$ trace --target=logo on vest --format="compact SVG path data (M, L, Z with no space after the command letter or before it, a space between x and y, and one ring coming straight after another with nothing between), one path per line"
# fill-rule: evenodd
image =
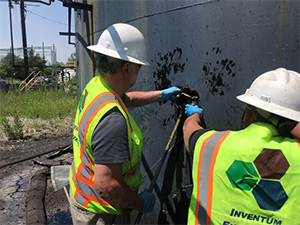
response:
M79 114L81 114L81 112L85 105L85 101L88 94L88 92L86 89L84 94L82 94L82 95L79 102L78 106Z
M275 149L266 149L265 147L253 162L246 162L238 160L235 160L231 165L226 172L227 176L233 187L246 191L251 191L259 206L262 209L273 211L279 211L284 204L288 198L288 196L285 191L280 182L280 180L284 175L290 166L287 160L281 150Z

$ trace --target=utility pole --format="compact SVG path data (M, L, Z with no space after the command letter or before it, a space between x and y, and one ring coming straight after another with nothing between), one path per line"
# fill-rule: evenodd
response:
M11 74L12 84L13 82L13 75L14 59L14 51L13 36L12 24L12 20L11 11L13 7L11 1L12 0L9 0L8 5L9 3L9 13L10 23L10 27L11 43L11 58L10 56L11 62Z
M44 46L44 42L42 42L42 46L43 56L43 71L42 72L44 77L45 65L45 59Z
M25 18L25 12L24 14L25 9L24 4L24 0L20 0L20 6L21 22L22 33L23 47L24 63L25 73L25 77L29 76L28 75L28 60L27 43L26 35Z

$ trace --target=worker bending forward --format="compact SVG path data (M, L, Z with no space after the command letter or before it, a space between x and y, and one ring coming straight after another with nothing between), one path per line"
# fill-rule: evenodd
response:
M152 211L155 200L154 195L146 190L138 195L138 188L144 182L140 172L143 138L141 131L129 113L126 107L136 107L160 101L174 100L181 89L173 87L160 91L138 92L125 92L135 84L141 65L150 65L144 60L145 50L144 38L140 31L131 25L119 23L111 26L102 33L97 44L87 47L96 53L97 69L100 75L95 77L88 83L83 91L77 110L73 135L73 142L74 160L71 166L70 175L70 188L71 198L70 205L73 224L130 224L130 211L135 210L147 213Z
M236 131L219 131L202 128L200 124L203 109L190 105L186 105L186 112L188 116L183 127L185 147L193 156L193 190L189 209L188 224L219 224L224 225L267 224L300 225L300 131L298 123L300 119L300 73L280 68L263 74L254 81L246 93L237 97L241 101L247 104L242 120L242 130Z

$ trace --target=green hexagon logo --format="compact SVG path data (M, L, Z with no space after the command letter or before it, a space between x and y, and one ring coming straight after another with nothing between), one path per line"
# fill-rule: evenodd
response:
M264 148L254 161L253 163L236 160L233 162L226 172L227 177L234 188L238 188L242 190L249 191L252 189L252 193L258 204L260 208L267 210L274 211L278 211L284 205L288 198L288 196L280 182L281 177L284 176L290 165L283 153L280 149L268 149Z
M260 178L254 167L252 163L248 162L238 161L240 160L235 160L226 172L228 178L234 188L238 188L244 190L250 190L259 182Z

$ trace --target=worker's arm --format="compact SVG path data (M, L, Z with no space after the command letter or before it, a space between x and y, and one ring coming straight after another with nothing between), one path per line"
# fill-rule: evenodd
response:
M125 102L126 107L138 107L157 102L161 100L161 91L157 90L159 91L153 91L145 92L139 91L127 92L125 95L125 99L124 104Z
M93 151L95 167L94 166L95 174L95 186L97 191L102 198L114 206L125 208L129 208L138 210L142 210L143 213L151 212L153 208L155 199L153 194L146 191L142 192L140 195L130 190L128 186L122 181L122 163L130 161L128 138L126 121L119 111L115 107L106 115L96 127L92 136L91 146Z
M144 201L142 197L136 193L130 190L128 186L122 181L122 163L115 163L113 164L95 164L95 186L99 196L109 203L113 206L123 208L132 209L140 211L144 208Z
M175 100L177 95L182 91L178 88L176 87L172 87L167 89L161 90L144 92L140 91L126 92L124 98L125 96L124 102L127 108L128 107L138 107L153 103L160 101L162 101Z
M188 152L190 151L189 146L189 140L191 135L196 131L200 129L205 129L201 126L200 125L200 116L197 112L186 119L184 124L183 127L183 134L185 146Z
M199 124L201 123L201 119L200 119L203 112L203 109L200 108L196 106L194 106L187 104L185 108L185 113L186 113L188 117L185 121L184 125L183 126L183 134L185 146L188 152L190 152L189 145L189 141L190 137L195 131L201 129L205 129Z
M294 137L300 141L300 123L298 123L295 128L291 131L291 133Z
M122 163L130 160L128 138L126 121L120 112L115 107L105 115L95 129L92 136L91 145L93 151L95 167L95 186L100 196L111 204L118 207L129 208L139 209L144 206L142 199L135 193L131 193L127 185L124 184L122 180ZM133 199L132 202L126 202L126 195ZM133 205L124 205L124 201L127 204L131 203Z

